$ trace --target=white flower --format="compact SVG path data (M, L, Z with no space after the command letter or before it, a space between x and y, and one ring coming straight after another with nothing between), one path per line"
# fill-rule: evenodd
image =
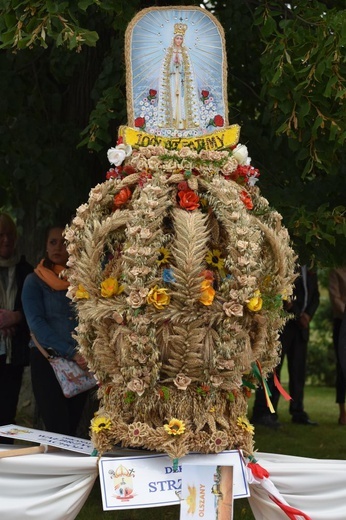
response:
M246 146L239 143L233 151L232 154L238 162L240 165L244 165L247 163L248 155L248 151Z
M127 145L122 143L116 146L116 150L124 150L127 158L128 157L132 154L132 147L131 145Z
M126 156L126 153L124 149L117 147L115 148L110 148L107 152L107 157L110 163L114 165L115 166L120 166L124 160Z

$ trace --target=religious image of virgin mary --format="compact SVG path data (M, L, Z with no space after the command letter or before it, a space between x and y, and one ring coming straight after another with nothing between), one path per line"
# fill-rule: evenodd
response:
M184 36L188 28L187 24L179 23L174 24L174 33L171 45L167 49L161 68L159 87L158 112L158 126L161 128L170 128L180 130L191 130L200 127L199 112L199 104L195 81L194 73L188 51L184 43Z

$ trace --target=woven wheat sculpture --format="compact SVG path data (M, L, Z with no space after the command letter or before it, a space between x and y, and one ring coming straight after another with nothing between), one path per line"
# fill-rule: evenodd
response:
M249 163L246 147L241 145L220 151L195 151L188 147L170 151L160 146L131 148L120 141L110 154L126 156L123 165L110 169L107 180L92 189L87 203L79 207L75 217L65 232L69 254L69 295L77 306L79 323L76 335L80 350L99 380L100 408L92 422L91 433L94 445L101 454L117 444L164 452L174 459L191 452L215 453L228 449L241 448L247 455L253 452L253 428L246 417L250 391L277 365L279 350L278 334L286 320L282 302L291 296L294 277L295 258L287 231L281 224L281 217L261 194L255 183L259 174Z

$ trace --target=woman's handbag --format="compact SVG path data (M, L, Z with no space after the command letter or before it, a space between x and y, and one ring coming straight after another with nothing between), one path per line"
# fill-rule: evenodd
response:
M61 387L63 393L65 397L70 398L94 387L97 385L97 381L94 375L89 370L84 370L74 361L61 357L55 357L50 355L38 342L34 335L30 334L35 345L38 349L49 362L53 369L56 377Z

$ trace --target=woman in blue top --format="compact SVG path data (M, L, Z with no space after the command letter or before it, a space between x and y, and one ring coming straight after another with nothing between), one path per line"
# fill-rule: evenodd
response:
M24 284L22 295L22 301L25 314L30 330L40 345L52 353L73 360L84 369L87 367L86 361L76 350L77 345L72 335L77 324L75 312L72 302L66 296L68 282L59 276L66 267L68 255L62 234L64 227L53 227L48 232L45 257L38 265L32 274L27 277ZM33 390L40 415L48 431L69 435L75 435L87 396L88 391L71 398L66 398L63 394L50 363L35 346L31 340L31 373Z

